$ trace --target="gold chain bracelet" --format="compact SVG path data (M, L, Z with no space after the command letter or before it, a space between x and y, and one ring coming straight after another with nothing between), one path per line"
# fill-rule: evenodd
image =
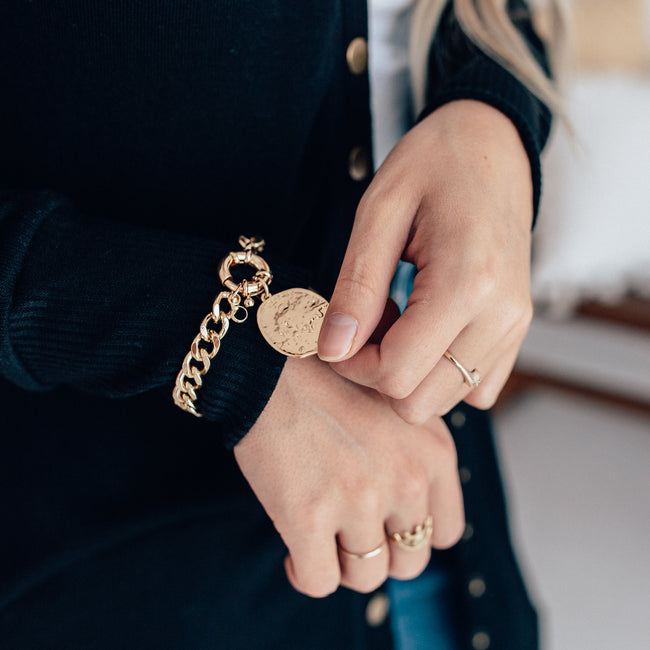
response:
M321 296L307 289L292 288L271 296L268 287L273 277L265 260L258 255L263 249L265 241L241 236L238 241L243 250L231 252L222 262L219 272L220 280L227 290L221 291L214 300L211 312L206 315L177 376L173 394L174 404L197 417L202 417L196 408L197 391L203 384L203 376L208 372L212 360L220 350L222 340L228 331L231 322L242 323L246 321L249 314L248 310L255 305L255 297L260 296L262 303L257 313L258 326L263 336L272 347L286 356L301 358L316 354L319 332L328 304ZM256 271L250 280L245 279L238 283L234 281L230 270L233 265L251 265Z

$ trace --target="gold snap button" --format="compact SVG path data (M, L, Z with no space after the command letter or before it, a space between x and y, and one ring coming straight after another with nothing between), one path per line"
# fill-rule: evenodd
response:
M351 178L356 181L363 181L370 175L371 169L371 161L369 153L365 147L357 146L350 151L348 163L348 170Z
M454 410L451 416L451 424L456 428L460 428L464 426L466 422L466 417L463 412L459 410Z
M465 466L461 466L459 469L459 477L462 484L467 484L471 479L471 470Z
M383 593L376 593L368 602L365 614L367 624L371 627L377 627L383 624L387 617L390 607L390 602L388 597Z
M348 46L346 53L346 59L350 72L355 75L361 75L366 71L368 63L368 47L366 39L358 37L352 40Z
M463 533L462 538L463 541L467 541L469 540L473 537L474 533L474 528L471 523L466 523L466 525Z
M485 632L478 632L473 635L472 640L472 648L475 650L486 650L490 647L491 641L490 636Z
M468 584L468 591L471 596L475 598L481 598L485 594L486 590L486 584L484 580L480 577L475 577L470 580Z

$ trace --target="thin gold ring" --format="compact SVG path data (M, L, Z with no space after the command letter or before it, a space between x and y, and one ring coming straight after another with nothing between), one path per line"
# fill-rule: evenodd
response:
M379 555L383 550L386 545L386 539L380 545L370 551L363 553L355 553L348 550L339 544L339 549L342 554L353 559L360 559L360 560L373 558Z
M464 381L470 388L476 388L481 383L482 377L481 373L476 369L469 371L447 350L444 355L461 373L463 375Z
M403 550L412 551L416 551L427 544L433 530L433 520L432 515L428 515L424 522L418 525L410 531L406 531L396 532L388 535L388 541L395 544Z

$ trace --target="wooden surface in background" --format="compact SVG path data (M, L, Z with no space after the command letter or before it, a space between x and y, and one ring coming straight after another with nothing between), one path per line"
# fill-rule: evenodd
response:
M528 373L515 370L506 384L494 408L497 411L505 407L513 400L523 395L528 391L540 387L552 389L616 406L640 412L650 416L650 401L646 402L634 399L630 399L623 396L600 390L585 387L578 384L561 380L561 379Z
M601 321L614 323L648 331L650 336L650 300L645 300L639 297L629 296L618 303L614 305L608 305L596 302L591 302L585 303L578 308L577 314L588 317L595 318Z

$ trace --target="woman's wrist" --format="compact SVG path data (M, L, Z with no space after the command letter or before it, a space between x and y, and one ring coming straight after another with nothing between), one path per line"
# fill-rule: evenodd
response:
M509 199L511 204L510 217L519 219L522 226L529 230L531 228L533 213L533 182L530 159L517 127L507 115L491 105L478 100L460 99L442 105L424 120L434 118L443 122L439 131L445 134L444 146L456 151L460 148L467 148L466 160L474 159L474 170L478 180L484 179L486 188L498 183L502 201L504 188L510 188Z

